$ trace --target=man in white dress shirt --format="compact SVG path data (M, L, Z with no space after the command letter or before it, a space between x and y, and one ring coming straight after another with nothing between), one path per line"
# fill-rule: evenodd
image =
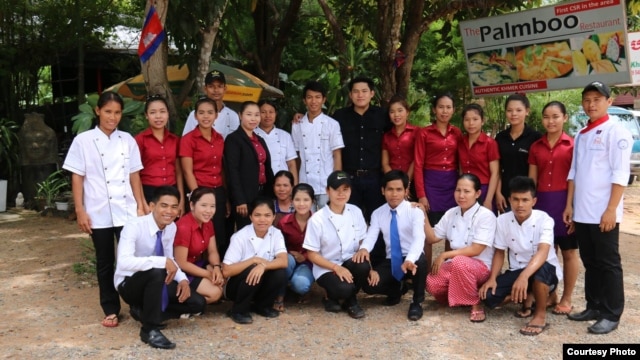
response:
M382 192L387 202L372 213L370 226L358 252L352 258L357 263L370 262L369 254L373 249L380 233L382 233L386 251L386 259L375 266L370 274L368 283L363 285L363 290L370 294L386 294L387 298L383 304L390 306L398 304L401 300L403 286L401 281L407 278L412 278L413 300L410 305L408 315L409 320L416 321L422 317L423 311L421 305L425 297L425 287L428 270L426 259L423 252L425 237L424 227L425 215L423 211L405 200L408 193L409 180L407 174L398 170L391 170L384 175L382 181ZM393 274L392 268L395 264L393 257L393 241L391 232L393 217L397 217L397 232L400 245L401 257L397 265L402 273L398 273L399 281Z
M546 321L546 310L548 295L555 290L563 274L554 250L554 220L545 212L533 209L536 201L536 185L532 179L524 176L516 176L509 183L510 195L509 200L512 211L503 214L498 217L490 279L479 289L479 294L489 308L495 308L507 299L517 303L524 303L531 292L535 301L535 307L532 319L519 332L524 335L535 336L544 331L549 325ZM504 263L505 251L509 254L509 268L505 273L500 274Z
M181 314L193 314L203 312L206 304L204 298L197 293L191 294L187 277L179 268L173 257L173 242L177 227L173 222L178 213L179 193L175 188L167 186L157 188L151 202L151 213L134 219L124 226L118 246L116 269L114 277L114 284L123 300L130 305L130 313L133 318L141 322L140 339L154 348L169 349L175 348L175 344L166 338L159 329L165 327L162 323L165 317L175 317Z
M223 98L227 89L226 80L224 74L218 70L213 70L206 74L205 81L204 92L207 97L215 101L218 114L213 126L214 130L220 134L224 138L239 127L240 122L237 112L224 105ZM198 123L195 117L195 111L191 111L185 124L182 135L184 135L197 127Z

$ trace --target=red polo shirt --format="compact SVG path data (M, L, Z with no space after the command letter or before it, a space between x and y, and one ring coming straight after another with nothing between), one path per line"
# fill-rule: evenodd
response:
M151 129L148 128L134 137L136 141L140 151L142 163L144 167L140 172L141 184L155 187L167 185L176 185L176 161L178 154L179 138L165 128L164 132L163 141L161 142L154 136Z
M499 149L496 141L484 133L480 133L478 138L470 148L469 143L469 135L464 135L458 147L458 154L462 173L470 173L476 175L480 180L481 184L489 184L491 173L489 163L500 159Z
M536 165L538 169L537 190L541 192L567 190L567 178L570 170L573 154L574 140L570 136L563 132L561 136L553 147L550 146L546 134L541 138L532 144L529 151L528 163L531 165Z
M389 166L395 170L400 170L406 173L414 160L415 141L419 128L408 123L402 133L399 136L394 129L389 130L383 135L382 148L388 152L389 158Z
M434 123L420 130L416 136L415 144L414 181L418 198L425 197L424 177L420 176L424 170L457 171L458 167L457 148L462 136L461 131L456 127L449 124L444 136L440 132Z
M211 141L207 141L202 135L198 126L195 129L183 136L180 142L179 157L191 157L193 161L193 172L198 186L202 186L215 188L223 185L222 177L223 165L222 158L223 160L224 139L219 133L212 129L212 134Z
M300 253L307 259L307 250L302 247L304 240L305 235L305 231L300 229L299 225L295 218L295 213L291 213L284 216L278 223L276 227L280 229L283 234L287 251L296 251Z
M186 247L188 250L187 260L192 263L194 263L201 258L203 253L207 250L212 236L214 236L214 229L211 221L204 223L201 228L195 218L194 219L193 213L190 212L183 216L176 222L177 230L174 241L174 248L178 246Z

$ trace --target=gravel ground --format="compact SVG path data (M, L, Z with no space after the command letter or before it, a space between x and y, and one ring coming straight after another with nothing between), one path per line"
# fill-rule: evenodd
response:
M469 308L448 308L439 306L430 295L424 304L425 315L420 321L410 322L405 318L412 292L405 296L399 305L392 307L381 306L383 297L361 295L361 304L367 313L365 319L353 320L344 313L336 314L324 312L320 299L320 290L314 286L312 301L303 305L287 302L287 311L276 319L267 319L256 316L252 325L237 325L224 315L230 306L229 302L210 306L207 313L195 319L170 321L164 333L178 345L175 350L158 350L150 348L138 339L139 324L128 316L128 307L124 303L119 327L110 329L100 326L101 314L98 302L98 291L94 280L74 273L72 264L82 262L86 235L77 233L76 224L62 218L44 218L31 213L22 212L23 220L0 224L0 283L0 311L3 315L3 324L0 328L1 358L29 359L34 358L59 359L67 358L166 359L198 358L211 359L296 359L338 359L351 358L374 359L562 359L562 343L640 343L640 270L640 236L627 234L620 236L625 276L626 307L619 330L607 335L589 335L586 330L588 324L569 321L566 317L553 315L548 311L549 328L537 337L524 337L518 331L527 321L513 316L517 306L510 304L498 310L489 311L485 323L468 322ZM627 189L625 222L628 228L640 227L640 189L637 185ZM584 305L582 273L574 294L575 311L581 311ZM442 248L437 246L434 252L439 253Z

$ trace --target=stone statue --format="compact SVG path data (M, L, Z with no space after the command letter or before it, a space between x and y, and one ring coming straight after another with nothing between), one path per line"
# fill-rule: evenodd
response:
M57 138L54 130L47 126L44 121L44 115L37 113L29 113L25 115L25 121L18 134L20 141L20 156L22 165L34 165L57 164L58 160L57 153L58 149L57 142Z

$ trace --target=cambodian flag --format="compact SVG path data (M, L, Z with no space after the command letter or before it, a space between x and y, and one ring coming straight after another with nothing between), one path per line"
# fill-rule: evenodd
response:
M165 32L162 24L154 6L151 5L143 26L138 50L138 54L142 62L145 63L154 54L156 50L165 39Z

